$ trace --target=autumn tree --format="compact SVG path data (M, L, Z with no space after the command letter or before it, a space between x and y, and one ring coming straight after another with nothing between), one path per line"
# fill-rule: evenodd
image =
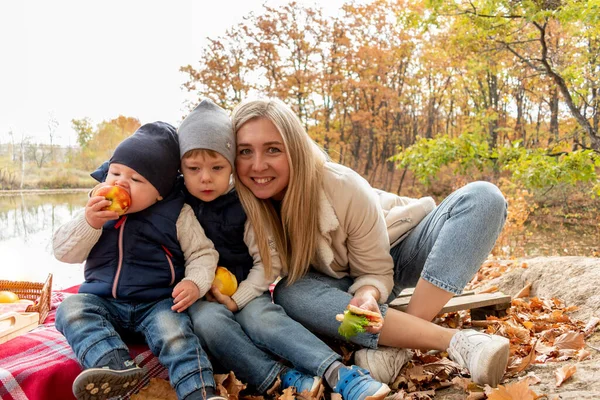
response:
M445 16L452 15L463 23L485 32L487 41L508 52L533 71L543 74L554 83L570 113L577 122L580 129L590 141L590 148L600 151L599 115L600 111L600 15L598 11L600 4L598 0L581 1L573 0L514 2L501 0L492 1L442 2L437 0L433 2L439 14ZM580 145L585 147L583 140Z

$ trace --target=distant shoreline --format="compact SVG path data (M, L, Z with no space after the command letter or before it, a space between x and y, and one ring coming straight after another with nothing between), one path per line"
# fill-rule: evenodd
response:
M84 192L89 192L90 188L66 188L64 189L34 189L12 190L0 190L0 197L17 196L22 194L25 195L38 194L36 195L53 194L62 194Z

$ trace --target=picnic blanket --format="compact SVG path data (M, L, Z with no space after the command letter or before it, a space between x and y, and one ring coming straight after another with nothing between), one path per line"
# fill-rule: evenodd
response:
M57 331L54 324L56 309L63 300L72 293L76 293L78 287L74 287L61 292L52 292L52 307L49 315L42 325L32 331L20 336L0 345L0 400L36 400L59 399L63 400L75 399L72 393L72 384L75 378L82 370L72 350L63 335ZM150 351L145 344L130 344L131 355L140 367L144 369L145 375L138 385L132 389L131 395L148 384L151 377L158 377L168 379L167 371Z

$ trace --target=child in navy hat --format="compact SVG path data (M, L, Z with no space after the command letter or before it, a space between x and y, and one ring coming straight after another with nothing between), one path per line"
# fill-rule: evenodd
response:
M192 209L185 204L181 190L174 190L179 168L179 146L175 128L163 121L144 125L117 146L106 170L101 168L92 175L98 180L125 190L131 196L131 205L124 215L104 209L112 203L101 196L91 196L84 210L56 231L53 240L55 257L61 261L72 263L85 262L85 282L80 286L79 293L69 297L59 305L56 317L56 327L66 338L84 369L73 383L73 393L79 399L106 399L126 394L136 387L144 373L131 358L120 333L130 332L143 334L151 350L168 369L170 379L179 399L225 400L216 394L212 367L193 330L188 314L182 312L210 289L219 256L197 220Z

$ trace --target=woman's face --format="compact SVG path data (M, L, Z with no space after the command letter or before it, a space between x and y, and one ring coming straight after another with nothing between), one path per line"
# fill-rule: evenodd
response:
M285 147L281 135L276 127L268 118L256 118L245 123L237 132L237 145L236 168L239 179L258 199L267 199L282 200L288 185L290 170Z

